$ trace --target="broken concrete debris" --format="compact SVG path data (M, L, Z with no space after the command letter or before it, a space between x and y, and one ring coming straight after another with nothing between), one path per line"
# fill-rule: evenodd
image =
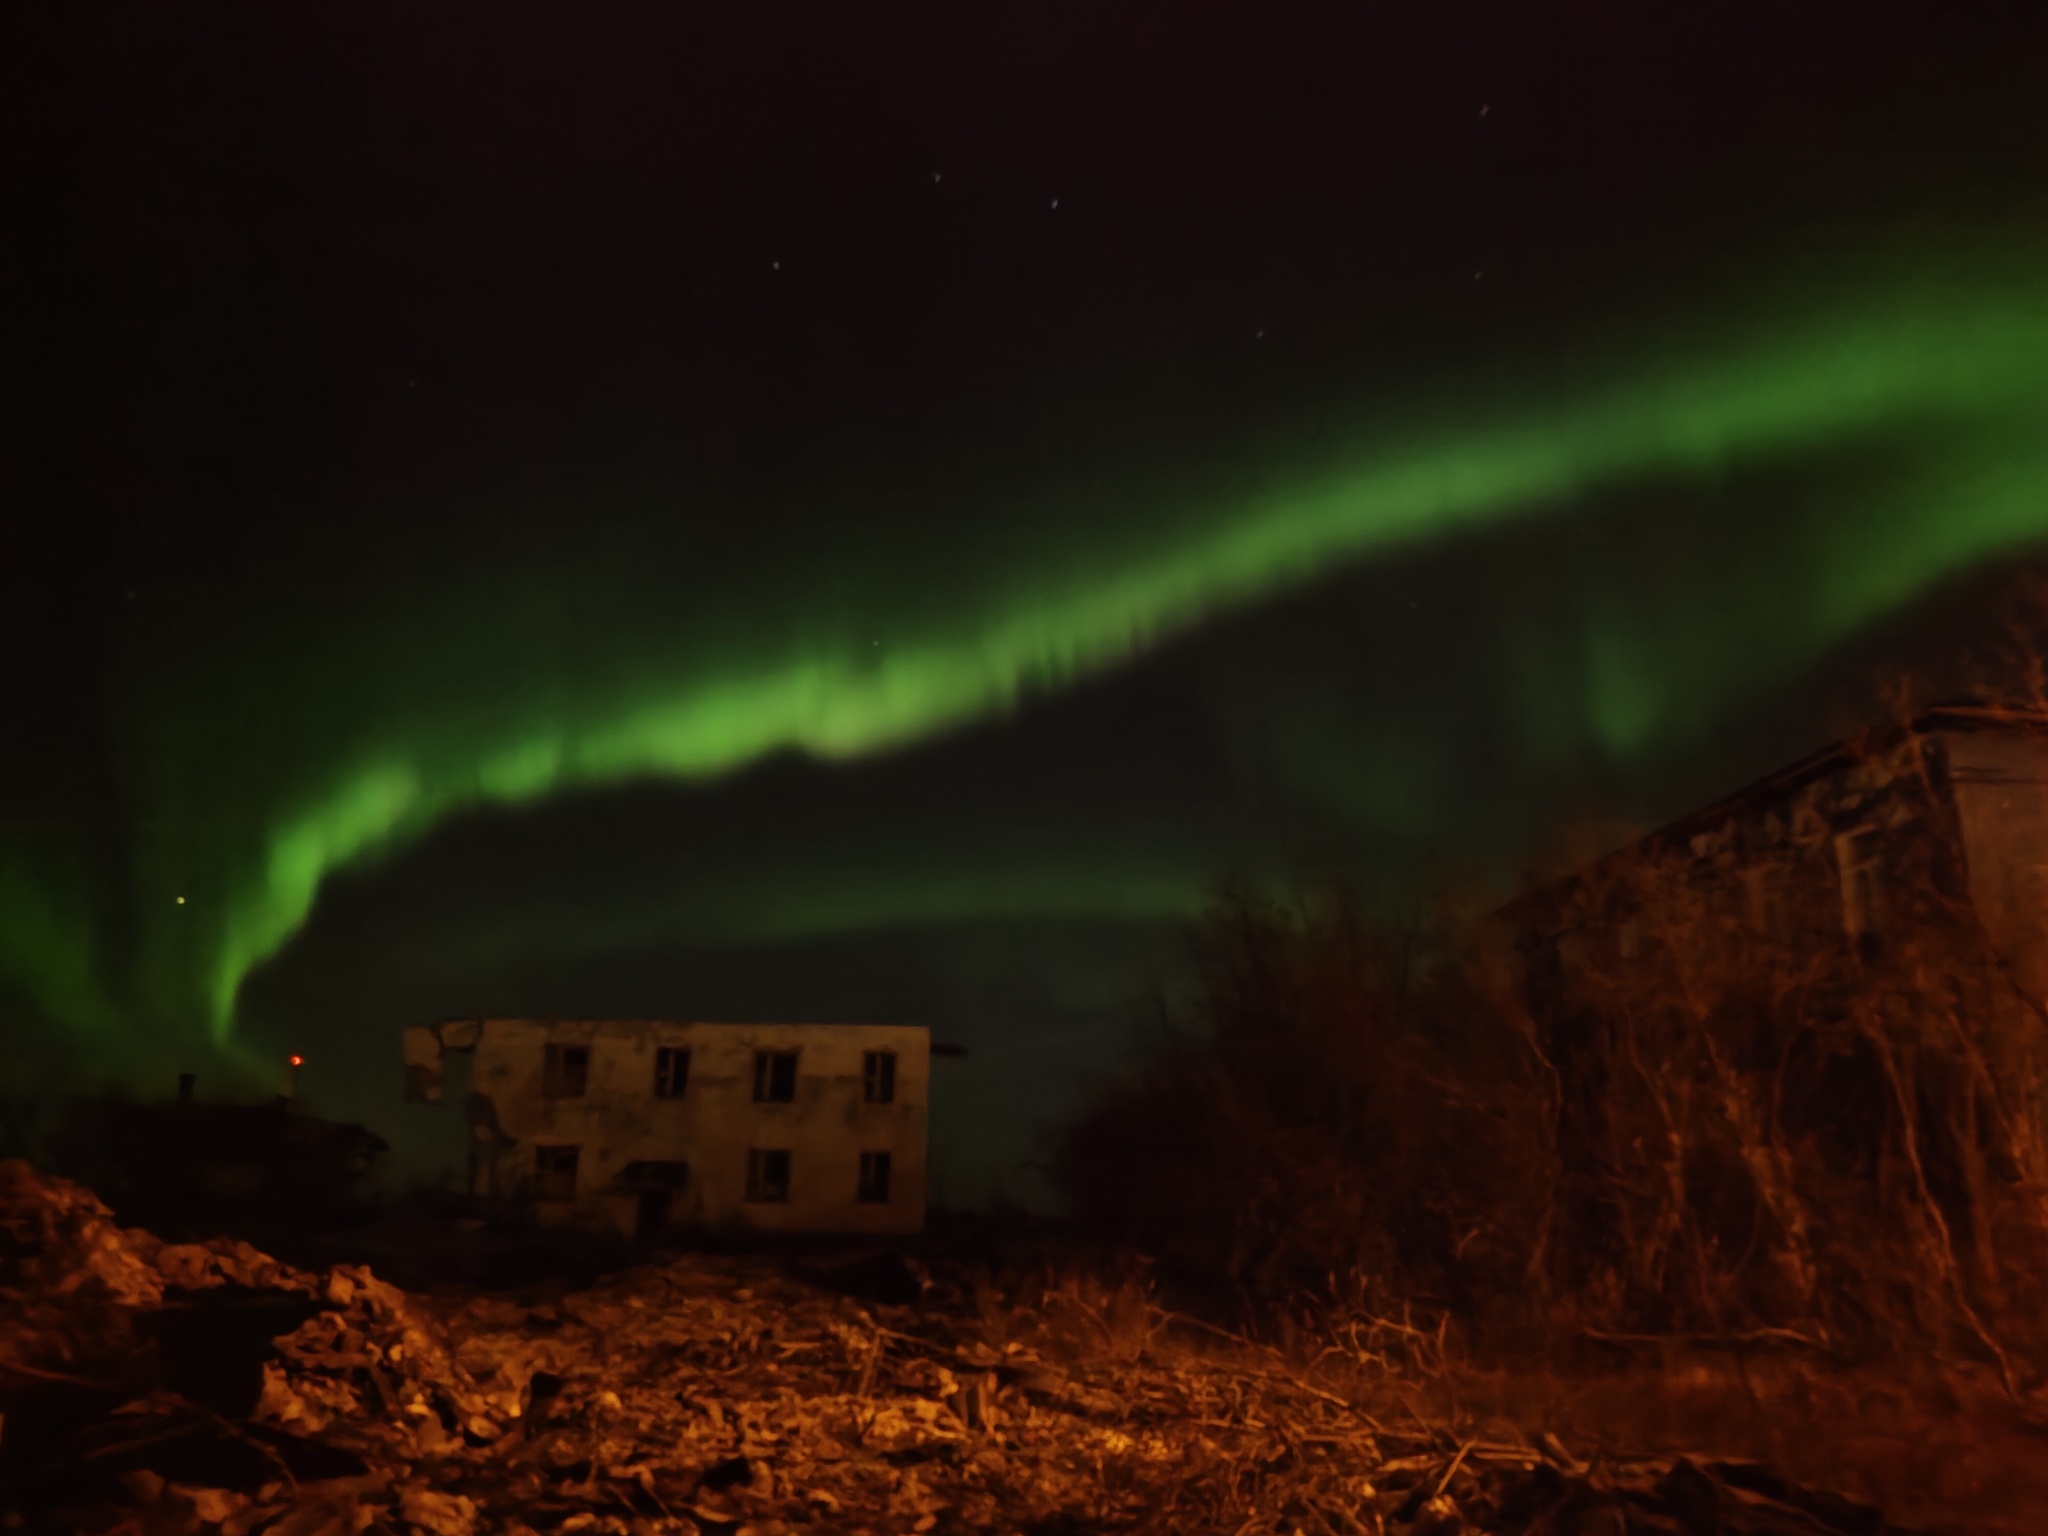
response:
M869 1302L763 1257L693 1256L623 1272L585 1291L410 1296L357 1266L300 1272L234 1241L171 1245L116 1225L90 1192L15 1164L0 1165L0 1498L8 1529L124 1536L483 1536L946 1532L1260 1531L1447 1536L1460 1532L1861 1533L1885 1530L1877 1511L1791 1486L1759 1467L1683 1459L1585 1466L1554 1440L1495 1444L1420 1427L1402 1432L1273 1363L1162 1346L1106 1347L1074 1326L1086 1314L1051 1290L995 1305L990 1290L925 1272L916 1302Z

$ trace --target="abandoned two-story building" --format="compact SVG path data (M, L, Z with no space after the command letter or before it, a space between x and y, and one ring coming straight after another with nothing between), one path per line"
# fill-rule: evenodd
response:
M415 1026L404 1035L408 1099L439 1101L446 1052L473 1052L467 1099L470 1193L490 1203L530 1208L542 1223L607 1228L646 1237L672 1226L748 1228L766 1232L908 1233L921 1229L925 1218L929 1035L923 1027L516 1019L486 1019Z

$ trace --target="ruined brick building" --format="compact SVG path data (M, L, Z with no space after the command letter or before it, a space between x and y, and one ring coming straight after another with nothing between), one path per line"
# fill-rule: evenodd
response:
M407 1097L432 1102L442 1098L445 1053L473 1053L467 1102L470 1194L489 1204L529 1209L545 1224L608 1228L645 1237L670 1226L737 1227L773 1232L908 1233L923 1227L930 1039L924 1027L493 1019L451 1021L406 1031Z

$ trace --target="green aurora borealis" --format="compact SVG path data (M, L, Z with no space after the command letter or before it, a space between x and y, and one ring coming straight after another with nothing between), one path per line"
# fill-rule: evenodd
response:
M50 21L6 384L23 472L0 522L0 1033L0 1098L114 1081L153 1094L190 1069L210 1093L274 1092L282 1054L304 1048L312 1104L404 1139L391 1042L420 1016L515 1011L914 1019L973 1045L936 1135L990 1181L1187 975L1183 925L1228 877L1290 887L1334 875L1392 901L1441 876L1508 886L1571 824L1668 817L1816 745L1869 705L1872 673L1966 649L2007 569L2048 545L2048 18L2038 6L1877 9L1836 0L1560 7L1509 0L1337 7L948 6L421 9L376 0L343 13L253 7L215 25L117 5L111 21Z
M767 598L725 608L689 582L691 621L635 625L606 653L540 665L518 643L478 658L456 634L500 603L517 610L521 590L450 590L408 636L402 665L380 656L379 614L336 615L323 633L281 622L258 665L205 671L209 699L188 698L174 674L190 656L151 657L136 664L135 759L154 765L135 891L148 979L134 998L98 987L95 940L13 866L7 966L50 1015L79 1030L112 1029L137 1016L230 1034L240 982L299 929L332 873L400 849L455 812L642 778L711 779L783 750L834 760L891 751L1122 662L1224 611L1269 600L1352 562L1504 519L1537 517L1633 485L1679 484L1845 452L1884 455L1885 475L1844 502L1791 517L1646 613L1612 590L1581 615L1577 672L1531 732L1564 733L1616 759L1665 745L1940 579L2048 531L2048 290L1946 288L1860 296L1575 389L1527 388L1529 404L1460 423L1453 408L1360 430L1348 455L1301 472L1265 471L1264 488L1219 505L1178 506L1118 524L1112 508L1040 515L1012 538L919 564L835 610L817 600L833 572L796 563ZM1083 877L1024 886L956 877L937 911L1115 908L1123 898ZM323 702L317 723L259 702L281 694ZM364 668L389 691L364 695L342 679ZM265 737L317 730L316 753ZM1141 903L1172 901L1176 882L1152 880ZM252 761L218 778L206 766L236 753Z

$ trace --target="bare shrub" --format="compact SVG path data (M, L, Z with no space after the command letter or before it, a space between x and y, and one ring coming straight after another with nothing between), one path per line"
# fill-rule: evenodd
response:
M1954 809L1926 731L1897 721L1746 802L1705 812L1515 903L1490 924L1386 925L1335 895L1288 909L1235 897L1218 906L1198 935L1207 978L1199 1012L1072 1126L1053 1169L1082 1222L1158 1258L1162 1276L1225 1293L1263 1325L1286 1332L1311 1320L1323 1339L1370 1319L1372 1345L1427 1337L1441 1316L1478 1341L1694 1339L1780 1343L1862 1360L1908 1351L1994 1367L2010 1390L2048 1360L2036 1297L2048 1271L2048 1020L2022 966L1971 904ZM1977 725L2035 724L2021 713Z
M1993 1318L2019 1340L2027 1322L2011 1305L2011 1286L2040 1262L2037 1096L2028 1089L2039 1019L1968 906L1947 838L1923 835L1942 811L1925 775L1919 738L1909 733L1881 751L1869 749L1826 792L1877 801L1862 824L1888 845L1884 867L1845 926L1836 882L1854 892L1861 875L1819 793L1760 823L1697 833L1682 846L1648 846L1598 871L1576 890L1544 1012L1564 1079L1562 1166L1568 1216L1558 1256L1595 1325L1619 1331L1776 1332L1862 1355L1909 1341L2007 1362Z
M1524 1286L1555 1181L1547 1156L1553 1105L1531 1086L1543 1073L1533 1035L1503 1003L1505 975L1485 972L1467 935L1449 924L1387 928L1335 894L1293 909L1234 895L1207 918L1198 937L1206 988L1196 1027L1170 1033L1151 1057L1072 1125L1053 1162L1055 1177L1085 1225L1155 1256L1169 1279L1224 1290L1266 1323L1341 1296L1359 1308L1426 1301L1478 1317Z

